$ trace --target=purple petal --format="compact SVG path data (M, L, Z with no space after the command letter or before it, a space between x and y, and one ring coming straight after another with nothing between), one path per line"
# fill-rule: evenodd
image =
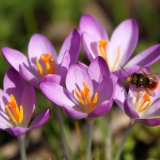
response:
M42 82L54 82L55 83L60 84L61 80L61 76L54 74L51 74L44 76L41 81Z
M53 82L41 82L40 84L40 88L43 94L50 100L54 103L62 107L65 106L73 107L75 105L71 100L69 94L67 90L61 86Z
M118 46L120 49L120 57L118 63L120 65L124 65L131 56L133 54L133 50L134 51L138 41L138 27L136 21L132 19L128 19L119 24L115 30L114 31L112 35L107 49L108 55L108 59L110 60L111 66L115 63L115 58L117 57L118 53ZM117 65L118 69L119 68L121 67Z
M18 104L20 103L20 99L25 86L24 81L17 71L12 68L10 68L6 73L4 77L3 86L4 86L4 90L8 95L13 94L16 99Z
M111 78L104 78L98 86L95 92L93 93L97 92L98 94L98 101L97 103L101 104L103 102L107 100L113 99L112 98L115 92L115 84ZM94 88L96 88L95 85Z
M21 104L23 107L24 118L22 124L22 126L27 127L29 123L35 108L36 98L35 92L33 87L31 86L26 86L21 96L22 97L21 100Z
M82 34L84 32L88 33L88 34L93 36L95 41L100 41L98 40L104 39L108 41L108 36L104 28L101 24L97 19L90 15L85 14L81 17L79 26L80 34Z
M80 36L77 30L75 28L68 36L65 40L60 50L58 58L58 64L61 64L64 56L64 54L67 50L70 54L71 62L71 64L76 63L76 61L77 61L80 50Z
M67 50L63 58L62 63L60 66L60 67L57 74L61 76L61 84L64 84L66 77L67 72L70 64L70 59L71 61L70 57L71 59L70 54Z
M124 87L120 81L119 79L116 84L115 91L115 95L114 93L113 99L119 107L123 110L124 110L124 102L127 97L127 93Z
M50 109L46 109L43 111L34 119L29 128L30 130L40 127L45 123L47 122L50 117L51 114L51 110Z
M140 53L129 61L125 66L128 67L136 65L143 67L148 67L150 66L160 59L160 45L158 44L153 46L152 46L145 50Z
M73 65L69 68L66 78L66 86L68 91L69 89L69 92L73 93L74 89L78 89L79 91L84 89L83 83L84 81L90 90L90 93L92 97L93 91L93 87L91 79L88 73L89 72L85 72L87 71L83 69L85 68L81 68L81 66L77 65Z
M10 47L3 47L2 49L2 53L7 62L15 69L18 71L19 71L19 67L20 63L21 65L25 65L25 66L29 67L28 59L27 58L24 54L17 50L9 48Z
M23 134L24 134L30 130L29 128L15 127L17 128L9 128L5 129L7 132L13 136L19 136Z
M39 60L42 54L51 54L53 59L54 59L54 60L57 65L57 56L54 48L52 44L44 35L40 34L34 34L31 38L29 43L28 50L28 54L30 63L34 71L38 76L39 74L39 73L37 69L37 66L35 65L36 61L37 58Z
M8 114L8 112L7 114L5 107L6 109L6 104L8 104L9 100L9 95L7 93L0 89L0 103L1 101L0 106L0 121L2 124L0 126L1 129L8 128L8 127L12 127L13 125L13 123Z
M97 108L91 112L88 116L88 117L93 118L99 117L107 113L107 111L108 113L111 108L113 103L113 101L111 100L109 101L108 101L102 104Z
M83 112L78 111L73 108L69 107L71 108L64 108L65 111L67 115L73 118L77 119L81 119L86 118L88 114Z
M155 126L160 125L160 118L155 118L151 119L135 119L135 122L141 123L148 126Z
M129 101L129 99L126 99L124 102L124 110L125 112L129 117L134 119L139 118L139 116L135 110L134 108Z
M30 84L37 88L39 88L39 81L35 75L32 74L34 73L29 71L31 70L28 70L25 66L21 66L21 64L19 68L21 76Z
M86 55L91 62L92 62L92 60L96 58L98 55L99 57L99 52L97 48L98 44L98 40L97 42L94 37L85 32L84 32L81 37L82 41L82 46L84 50Z
M95 82L100 82L102 80L103 76L108 77L110 77L110 72L108 66L103 58L99 56L100 57L98 57L92 61L89 67L88 68L88 72L92 80L97 81Z

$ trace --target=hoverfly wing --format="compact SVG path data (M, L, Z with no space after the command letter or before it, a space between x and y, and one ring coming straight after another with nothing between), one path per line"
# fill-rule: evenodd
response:
M150 96L155 97L155 91L153 90L148 89L150 88L145 88L146 91Z

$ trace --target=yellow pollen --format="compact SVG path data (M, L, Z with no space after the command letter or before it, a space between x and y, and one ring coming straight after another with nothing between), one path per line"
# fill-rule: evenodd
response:
M142 91L139 91L136 96L136 105L135 103L137 112L139 112L139 113L144 111L149 107L151 102L150 97L150 95L146 92L143 96L140 102L139 103L140 96L142 93Z
M74 88L74 92L78 99L81 104L85 107L85 111L88 113L90 113L92 111L96 104L98 100L98 95L97 91L94 95L93 100L91 98L90 94L90 90L86 84L87 83L83 82L83 87L84 89L79 92L75 89Z
M23 108L22 104L19 108L18 106L15 98L11 93L10 97L10 101L6 106L6 108L5 108L11 120L16 124L21 124L23 120L24 113L23 112Z
M52 54L43 54L41 57L42 62L44 63L46 68L45 67L45 71L44 69L40 63L39 60L36 60L36 65L38 69L38 70L42 77L43 77L48 74L54 74L56 72L56 68L54 60L51 55Z
M98 44L99 55L104 58L109 67L111 71L114 71L120 58L120 48L118 45L118 53L115 61L112 67L111 68L111 63L110 65L109 60L107 54L107 47L106 49L108 42L102 39L102 40L99 41Z

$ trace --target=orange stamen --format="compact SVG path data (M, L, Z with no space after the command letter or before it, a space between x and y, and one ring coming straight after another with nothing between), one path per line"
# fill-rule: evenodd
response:
M83 87L84 89L79 92L75 89L74 92L78 99L80 103L84 106L87 113L90 113L92 111L96 104L98 100L98 95L97 91L94 95L93 100L91 98L90 94L90 90L86 84L87 83L83 82Z
M44 63L46 68L45 67L45 72L44 69L38 60L36 60L36 65L39 71L39 72L42 76L43 77L48 74L54 74L56 72L56 68L55 63L51 55L52 54L43 54L41 57L42 62Z
M112 71L114 71L116 67L116 65L117 65L120 58L120 47L118 47L118 54L112 68L111 67L110 62L109 64L109 60L107 54L107 47L106 49L108 42L102 39L102 41L101 39L98 43L98 48L100 56L103 57L111 70Z
M23 107L21 104L20 109L18 106L15 98L11 93L10 97L10 101L6 106L6 110L8 114L12 121L16 124L21 124L23 120L24 113L23 112Z
M150 97L150 95L146 92L143 96L140 102L139 103L140 95L143 93L141 91L137 93L136 98L136 109L139 113L144 111L149 107L151 102Z

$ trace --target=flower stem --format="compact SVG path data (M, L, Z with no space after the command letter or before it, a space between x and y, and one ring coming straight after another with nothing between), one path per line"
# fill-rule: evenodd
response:
M123 149L124 145L126 141L133 126L132 120L130 120L130 122L124 136L121 142L117 153L116 156L115 160L119 160Z
M107 121L107 129L108 135L106 143L106 148L107 146L106 152L107 156L106 154L107 160L112 160L112 125L111 114L111 110L108 114Z
M92 119L91 121L87 121L88 123L88 132L87 139L86 152L86 156L85 160L91 160L91 148L92 134L94 120Z
M21 160L26 160L26 153L25 148L25 144L24 139L25 141L24 137L25 139L25 135L22 135L18 137L20 146L20 150Z
M58 123L60 128L60 132L62 140L62 143L64 148L64 152L67 160L71 160L71 156L68 143L67 141L67 137L65 133L64 125L63 120L61 114L60 107L56 106L54 106L54 110Z

